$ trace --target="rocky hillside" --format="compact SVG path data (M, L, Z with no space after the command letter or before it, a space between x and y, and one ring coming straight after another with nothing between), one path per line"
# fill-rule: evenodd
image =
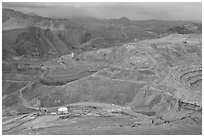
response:
M31 26L23 29L19 29L3 31L3 45L4 57L19 56L25 55L26 56L40 57L54 55L54 54L58 54L67 53L74 49L80 48L80 45L90 40L91 38L91 34L85 30L77 28L70 28L68 27L63 30L57 30L53 31L48 28L47 29L43 29L39 27L33 27Z
M3 30L2 36L3 40L3 55L4 53L3 59L13 56L22 56L22 55L34 57L44 57L49 56L55 54L60 54L67 53L73 49L80 48L80 45L89 41L92 37L91 33L88 30L69 22L68 20L45 18L38 16L33 16L21 13L13 10L7 9L2 9L3 17L2 24Z
M72 23L67 20L63 19L58 19L46 18L39 16L35 16L22 13L23 12L16 11L9 9L2 9L2 28L3 30L7 30L21 28L25 28L32 25L44 28L59 29L64 29L65 25L71 24Z
M20 28L24 28L41 20L43 19L40 17L36 17L30 16L26 14L24 14L20 12L9 9L2 9L2 29L4 30L13 29Z
M202 33L202 24L194 23L190 24L187 24L173 27L167 30L169 31L169 32L181 34L185 34L198 33Z
M3 44L4 58L15 56L28 55L41 57L56 54L62 54L76 49L85 50L90 50L110 47L114 46L118 46L126 42L133 42L139 41L145 39L156 39L163 36L173 33L201 33L201 27L200 23L193 23L182 21L164 21L158 20L136 21L131 20L126 17L123 17L119 19L101 20L103 19L86 18L57 19L47 18L39 16L35 16L23 13L9 9L4 9L2 10Z

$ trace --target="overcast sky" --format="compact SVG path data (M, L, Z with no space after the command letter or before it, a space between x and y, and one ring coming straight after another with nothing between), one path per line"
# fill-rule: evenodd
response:
M169 3L171 2L160 3L152 2L154 3L146 2L142 3L140 2L130 3L132 2L123 3L119 2L111 3L106 2L98 3L90 3L86 2L82 3L64 3L62 2L58 3L48 2L44 3L30 2L27 3L23 2L18 3L10 2L3 2L2 4L3 8L8 8L24 12L25 13L33 12L38 14L38 15L50 17L52 16L69 18L74 16L85 16L101 18L119 18L125 16L130 19L137 20L157 19L166 20L202 20L202 3L185 3L181 2Z

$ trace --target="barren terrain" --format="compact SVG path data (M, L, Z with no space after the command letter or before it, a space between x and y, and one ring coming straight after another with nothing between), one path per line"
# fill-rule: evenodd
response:
M169 33L163 33L158 37L149 37L135 41L131 38L107 47L100 47L102 41L97 48L93 48L93 41L99 38L97 32L94 27L101 24L95 24L90 32L93 39L89 35L87 29L81 29L77 27L71 29L67 26L62 25L64 21L58 20L44 19L39 16L37 20L26 15L16 12L27 19L23 24L13 24L12 19L3 20L3 61L2 65L3 69L2 86L2 129L3 134L113 134L202 134L202 34L197 30L190 29L191 25L182 26L186 29L191 30L184 34L177 33L175 28L170 29ZM57 109L63 106L68 108L68 113L64 114L58 114ZM6 17L15 18L10 16L14 11L7 11ZM114 34L115 38L111 39L123 39L110 31L106 33ZM55 25L46 24L48 20L55 21ZM28 26L30 20L36 26L28 27ZM86 25L90 25L90 22L85 22ZM107 43L110 42L105 38L103 38ZM13 25L16 29L9 27ZM85 51L83 47L87 47ZM61 40L59 35L62 35Z

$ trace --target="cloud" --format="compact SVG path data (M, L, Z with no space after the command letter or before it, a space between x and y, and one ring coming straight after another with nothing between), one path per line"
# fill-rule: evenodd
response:
M3 2L2 5L3 7L10 8L42 8L49 7L47 4L47 7L45 3L39 4L41 3L32 3L26 2L28 3L24 2Z
M23 8L62 8L66 7L69 8L67 7L82 8L103 8L107 6L110 6L115 4L118 5L115 3L106 3L100 2L102 3L98 2L83 2L85 3L81 2L46 2L48 3L42 2L4 2L2 3L3 7L11 7L16 8L14 7Z
M119 18L123 16L130 17L128 18L138 20L145 19L151 19L174 20L202 20L202 3L196 2L198 3L174 2L163 2L165 3L159 2L83 2L29 2L3 2L2 5L4 7L10 8L26 12L32 11L44 16L53 16L51 15L63 17L80 16L88 16L100 18Z

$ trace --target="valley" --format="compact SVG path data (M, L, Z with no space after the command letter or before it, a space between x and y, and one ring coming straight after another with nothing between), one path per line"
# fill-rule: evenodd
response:
M2 134L24 134L28 135L33 134L126 134L202 134L202 35L200 23L179 21L174 22L153 20L145 21L132 21L125 17L117 20L87 20L77 19L73 20L44 18L39 16L32 16L9 9L3 9L2 53ZM59 108L66 108L64 112L59 112ZM163 24L162 28L159 29L159 24Z

